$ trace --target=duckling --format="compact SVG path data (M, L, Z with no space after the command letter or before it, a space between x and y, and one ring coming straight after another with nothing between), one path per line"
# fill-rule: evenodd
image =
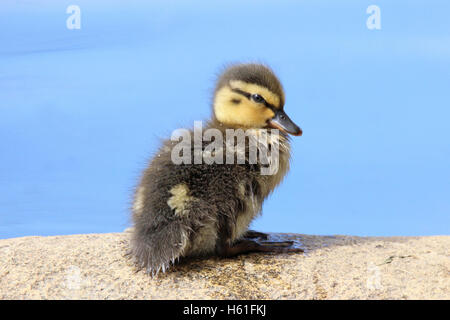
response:
M278 148L277 170L272 174L261 174L261 169L268 163L258 159L251 164L248 146L231 148L225 141L212 153L219 156L233 149L244 153L244 161L232 163L218 161L211 163L199 162L194 159L196 151L206 152L209 141L202 141L200 145L194 141L195 132L191 130L185 149L180 153L191 162L175 163L172 156L178 152L179 145L172 140L166 140L143 173L135 192L132 210L133 229L130 252L139 267L144 268L153 275L168 268L181 258L190 256L213 255L228 257L251 252L302 252L290 242L261 242L268 237L264 233L248 230L250 222L260 214L263 202L272 191L278 186L289 169L290 147L288 135L300 136L303 132L287 115L284 110L285 95L281 84L274 72L266 65L250 63L230 65L218 78L214 92L211 118L206 124L204 131L210 129L225 136L230 130L245 130L247 138L255 138L267 132L268 149Z

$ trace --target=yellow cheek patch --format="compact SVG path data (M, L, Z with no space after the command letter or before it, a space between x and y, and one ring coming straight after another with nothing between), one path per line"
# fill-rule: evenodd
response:
M267 102L277 108L281 107L280 106L280 97L264 87L262 87L256 84L248 83L243 81L237 80L233 80L231 81L230 82L230 86L234 89L239 89L243 91L247 92L251 94L258 94L262 96Z
M234 125L240 125L246 127L264 127L266 124L268 119L270 119L275 115L273 111L262 105L249 100L245 97L233 91L228 87L222 87L216 94L214 102L214 110L216 118L222 123ZM232 100L240 100L238 104L233 103Z

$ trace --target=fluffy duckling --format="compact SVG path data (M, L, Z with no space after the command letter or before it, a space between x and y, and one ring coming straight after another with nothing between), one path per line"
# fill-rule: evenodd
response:
M299 136L303 132L284 112L285 95L281 83L269 67L259 64L236 64L226 69L219 78L216 85L212 107L212 117L207 123L204 130L212 129L213 133L226 135L230 129L245 129L246 141L265 136L268 150L277 150L276 170L270 174L262 174L262 169L268 162L261 159L251 162L248 143L243 146L232 146L226 142L220 143L210 155L224 157L231 150L242 154L244 160L233 163L216 161L212 163L199 162L194 159L199 150L205 152L212 140L195 144L193 131L184 143L185 149L179 152L180 145L171 140L166 140L143 174L135 193L132 214L134 225L131 244L131 252L139 267L144 268L153 275L165 270L181 257L215 254L227 257L249 252L298 252L303 250L292 246L292 242L265 242L260 240L268 239L266 234L248 230L249 224L260 212L264 200L282 180L289 168L290 147L287 134ZM173 160L174 154L182 155L183 159L191 160L180 163Z

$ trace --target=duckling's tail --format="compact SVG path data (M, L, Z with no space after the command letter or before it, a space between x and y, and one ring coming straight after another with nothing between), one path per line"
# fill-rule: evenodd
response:
M164 272L182 256L184 250L188 242L189 232L188 227L179 220L173 220L167 221L162 225L154 226L145 226L136 224L133 231L131 242L131 250L130 254L134 257L138 266L143 269L145 268L147 272L155 277L160 271Z

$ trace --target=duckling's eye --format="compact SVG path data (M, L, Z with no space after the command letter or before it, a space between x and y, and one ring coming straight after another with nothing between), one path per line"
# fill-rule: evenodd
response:
M253 101L257 103L261 103L265 102L264 98L261 95L257 94L252 94L251 98L252 98Z

